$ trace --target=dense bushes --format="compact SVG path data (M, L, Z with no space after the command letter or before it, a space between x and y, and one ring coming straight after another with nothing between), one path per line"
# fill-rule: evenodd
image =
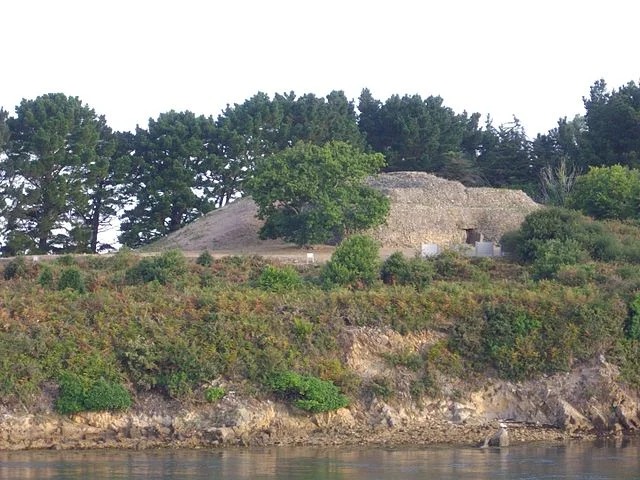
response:
M536 244L535 257L533 264L533 269L534 277L538 279L550 278L554 278L563 266L564 267L586 262L589 258L588 252L582 248L580 243L572 239L563 241L558 239L553 239L542 241Z
M381 279L385 284L394 285L412 285L419 289L426 288L430 283L434 275L434 269L432 264L421 258L417 257L407 260L404 256L402 252L395 252L384 261L381 268Z
M627 168L627 166L615 165L608 167L590 167L589 172L578 177L568 200L568 205L598 219L613 218L618 219L637 218L640 211L640 170Z
M539 278L553 278L561 268L590 260L596 261L613 262L617 261L640 262L640 241L638 237L640 230L629 225L624 229L619 226L591 220L574 211L556 207L539 210L527 216L520 229L514 232L509 232L502 237L501 242L504 250L520 261L534 264L534 275Z
M322 272L323 283L329 287L337 285L359 288L372 284L377 279L379 264L378 245L372 238L362 235L355 235L342 241L335 250L330 260L325 266Z
M630 312L629 317L627 323L625 327L625 332L627 337L632 340L640 340L640 294L635 295L635 296L630 304Z
M18 256L12 260L7 263L4 269L3 275L5 280L10 280L15 278L19 278L27 276L29 272L29 269L23 256Z
M303 375L290 371L276 372L270 376L267 383L272 390L283 398L292 402L294 406L313 413L331 411L347 406L348 402L347 398L341 394L338 388L331 381L325 381L313 376Z
M136 265L127 270L125 277L127 283L132 285L154 281L165 284L180 277L186 273L187 267L186 259L182 253L176 250L172 250L166 252L159 256L150 258L144 258Z
M258 285L261 289L272 292L281 292L290 290L301 285L301 277L295 269L289 266L282 267L278 267L271 265L267 265L262 272L258 280Z
M491 365L501 376L513 379L529 378L537 374L568 370L574 363L592 358L597 353L611 350L622 336L623 329L627 316L627 310L624 303L601 292L591 291L583 293L542 284L540 288L511 292L508 298L501 297L485 298L481 314L469 316L453 326L451 336L453 349L479 370Z
M57 262L28 263L29 273L0 283L0 394L5 402L15 399L29 403L46 383L59 380L66 371L83 379L80 390L69 383L68 390L81 392L60 399L61 410L70 411L79 408L118 408L122 404L101 405L97 400L103 390L115 398L118 390L111 384L121 382L133 391L153 391L177 399L210 397L206 390L224 378L272 391L268 380L277 372L305 372L308 376L329 381L351 395L384 387L383 376L375 385L362 381L344 363L343 342L346 328L393 329L403 334L431 329L444 336L440 345L421 353L399 350L386 358L388 364L410 369L418 379L412 383L412 393L421 395L437 391L439 372L456 377L491 370L502 377L519 378L561 371L602 351L616 359L633 382L633 354L639 341L637 294L640 289L640 275L634 265L614 266L591 262L568 265L561 255L571 240L540 254L540 277L552 277L535 283L527 281L525 267L499 260L471 259L452 254L428 260L391 256L381 273L395 279L393 284L355 282L355 288L321 289L320 266L301 267L305 282L293 289L300 277L280 276L287 267L269 265L267 260L257 257L232 257L216 260L210 265L188 264L187 259L154 261L123 253L113 257L77 257L70 266ZM80 270L87 289L83 295L57 288L65 270ZM126 273L159 270L167 280L127 284ZM633 227L614 224L616 237L633 235ZM375 280L380 268L376 260L372 275ZM301 399L299 392L290 391L291 399ZM550 239L539 245L552 245L559 241ZM292 385L308 385L304 379ZM202 282L205 273L211 281Z
M128 409L131 405L132 401L128 391L119 383L105 380L103 377L93 381L86 377L64 371L59 378L59 394L56 400L55 405L57 411L64 414L71 414L86 411L99 411L106 410L115 411Z
M68 267L63 270L58 281L57 286L58 290L62 290L69 289L74 290L80 293L84 293L86 289L84 280L83 275L79 268L75 267ZM44 270L43 273L44 276Z

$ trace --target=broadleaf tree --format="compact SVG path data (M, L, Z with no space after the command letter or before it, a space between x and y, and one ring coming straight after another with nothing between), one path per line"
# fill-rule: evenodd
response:
M378 225L384 221L389 211L389 199L365 184L366 178L377 173L385 164L382 154L368 154L344 142L330 142L323 146L299 142L292 147L263 159L257 163L253 176L248 185L250 193L258 206L258 216L266 221L259 234L264 238L280 238L301 245L319 243L338 242L346 235Z
M578 177L568 200L569 206L580 210L584 213L598 219L622 219L637 218L640 213L640 170L634 169L620 165L614 165L609 167L591 167L587 173Z

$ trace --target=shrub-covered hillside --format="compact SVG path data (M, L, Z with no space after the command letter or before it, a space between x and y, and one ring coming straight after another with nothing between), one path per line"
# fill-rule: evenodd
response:
M403 334L429 329L441 333L443 340L425 352L400 352L384 361L409 367L417 374L411 388L412 396L437 395L444 377L477 378L488 374L517 380L569 369L575 364L601 354L620 366L626 381L640 386L638 348L640 344L640 271L636 252L638 229L627 225L594 223L575 215L575 224L601 231L603 248L581 243L575 238L536 240L528 228L565 213L550 210L546 217L533 217L520 233L520 263L505 259L470 259L449 252L433 260L409 259L397 254L380 264L367 240L359 237L339 247L328 266L273 264L261 257L228 257L216 260L206 253L193 262L174 250L157 257L140 258L125 250L113 256L61 257L36 263L19 257L4 264L4 279L0 283L0 394L4 403L34 402L43 387L60 385L55 407L61 412L128 408L141 392L152 391L183 401L214 401L226 392L218 387L220 378L243 386L254 395L272 395L314 412L340 407L366 393L392 387L364 382L346 367L342 331L352 327L391 328Z

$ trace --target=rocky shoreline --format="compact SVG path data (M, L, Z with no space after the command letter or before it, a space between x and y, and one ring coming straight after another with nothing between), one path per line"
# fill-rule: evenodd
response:
M31 415L17 416L5 414L2 419L2 430L0 434L0 450L56 449L54 450L113 448L138 450L152 448L248 447L257 446L417 446L432 445L479 446L496 431L495 422L481 425L469 425L446 422L392 427L383 425L365 426L349 426L330 420L324 426L318 425L320 419L306 418L302 419L286 418L261 427L257 425L222 426L203 423L203 416L191 420L199 425L187 425L184 417L150 417L128 414L88 413L66 418L55 415ZM593 434L583 433L570 434L557 428L526 425L510 425L509 432L512 445L535 442L560 442L572 439L596 438ZM350 417L348 411L335 414Z
M636 434L640 429L640 396L618 382L619 373L616 367L600 358L569 372L516 383L493 378L477 379L474 385L456 384L457 389L445 390L436 398L424 398L417 402L399 387L396 395L388 400L371 396L354 400L348 407L329 413L311 414L264 396L255 397L255 391L230 383L220 383L226 393L223 398L213 403L201 402L183 403L153 394L138 394L135 405L126 412L85 412L70 416L58 415L53 408L57 393L55 385L32 403L31 410L22 405L0 404L0 450L121 448L140 449L164 447L288 446L377 445L393 446L408 445L437 445L478 446L497 431L500 422L508 422L510 445L539 441L550 442ZM355 342L361 362L350 366L364 376L369 373L373 362ZM452 380L442 378L441 385L452 385Z

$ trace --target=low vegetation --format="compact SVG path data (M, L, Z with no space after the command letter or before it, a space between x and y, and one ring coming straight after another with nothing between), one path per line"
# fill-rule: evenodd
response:
M397 253L380 263L375 242L357 235L343 242L327 265L284 266L259 257L231 257L190 261L176 251L142 259L125 250L111 257L83 257L37 262L20 257L5 263L0 290L0 393L4 402L35 402L47 384L60 386L55 408L65 414L86 410L120 410L128 408L137 396L150 391L183 401L217 402L225 395L224 382L232 382L259 396L275 396L311 413L336 409L363 395L393 398L397 386L385 375L362 381L344 362L344 349L339 340L351 326L394 330L402 334L432 330L442 339L423 352L397 348L382 359L388 368L404 369L412 376L410 392L414 398L443 394L443 379L466 379L490 374L517 380L564 371L601 353L620 367L626 382L640 387L637 353L640 343L640 251L639 228L611 220L601 223L564 210L549 209L529 216L521 230L507 237L504 245L519 245L514 259L472 259L449 252L435 259L408 258Z

